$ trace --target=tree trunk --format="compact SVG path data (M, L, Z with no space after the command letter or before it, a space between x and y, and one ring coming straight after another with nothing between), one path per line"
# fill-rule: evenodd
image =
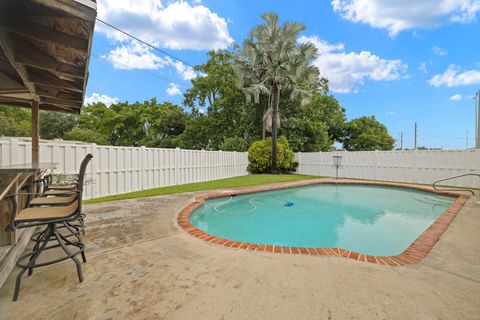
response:
M264 110L262 117L262 139L263 141L266 137L266 123L265 116L266 110Z
M266 120L266 114L271 104L271 93L268 97L268 102L266 107L264 108L262 118L262 139L263 141L266 137L266 129L267 125Z
M279 96L279 89L277 83L273 82L271 95L272 95L271 101L272 113L272 158L271 169L272 173L278 173L277 166L277 124L275 120L278 116Z

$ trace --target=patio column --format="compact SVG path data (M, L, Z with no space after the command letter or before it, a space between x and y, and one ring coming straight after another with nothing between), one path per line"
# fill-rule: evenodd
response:
M39 105L37 101L32 101L31 104L31 115L32 117L31 122L32 128L31 126L32 132L32 163L38 163L39 161Z

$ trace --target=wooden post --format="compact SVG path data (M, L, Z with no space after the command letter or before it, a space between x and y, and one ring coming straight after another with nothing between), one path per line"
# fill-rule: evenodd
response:
M32 118L31 120L32 128L31 126L32 132L32 163L38 163L39 161L39 106L37 101L32 101L31 104L31 114Z

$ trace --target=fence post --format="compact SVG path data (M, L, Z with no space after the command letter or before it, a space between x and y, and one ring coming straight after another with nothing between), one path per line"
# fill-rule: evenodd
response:
M220 165L221 171L219 172L221 172L220 176L217 176L216 179L221 179L225 177L226 177L226 175L225 171L226 171L224 158L224 154L222 150L219 150Z
M201 161L200 159L201 176L201 180L202 182L206 180L206 176L207 176L206 172L205 161L205 151L202 147L201 151L200 156Z
M417 151L415 148L412 152L413 156L413 165L412 163L413 171L413 183L416 183L417 181Z
M141 160L140 167L141 187L141 191L145 189L145 185L146 167L145 163L146 157L146 150L145 146L141 146L140 149L140 156Z
M316 171L318 176L322 176L321 172L322 170L321 161L322 153L320 150L317 154L317 169Z
M17 164L18 158L18 140L16 139L10 139L10 165Z
M179 179L179 164L180 158L179 154L180 149L177 147L174 152L174 181L175 185L178 185Z
M238 174L237 165L237 155L236 151L233 151L233 176L236 176L240 174Z
M99 163L100 160L98 155L96 151L97 151L97 144L93 142L90 146L91 149L90 152L93 156L92 163L90 164L91 170L91 198L95 198L96 194L97 194L96 189L98 188L95 188L96 184L97 176L96 163Z
M302 155L300 151L298 153L298 174L302 174Z

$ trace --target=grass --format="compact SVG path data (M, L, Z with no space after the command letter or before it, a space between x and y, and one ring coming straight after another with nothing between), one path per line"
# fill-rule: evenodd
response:
M285 182L319 178L318 176L314 176L293 174L281 174L277 175L271 174L254 174L218 180L178 185L151 189L97 198L84 201L87 204L130 199L163 195L178 193L199 191L206 190L230 188L280 182Z

